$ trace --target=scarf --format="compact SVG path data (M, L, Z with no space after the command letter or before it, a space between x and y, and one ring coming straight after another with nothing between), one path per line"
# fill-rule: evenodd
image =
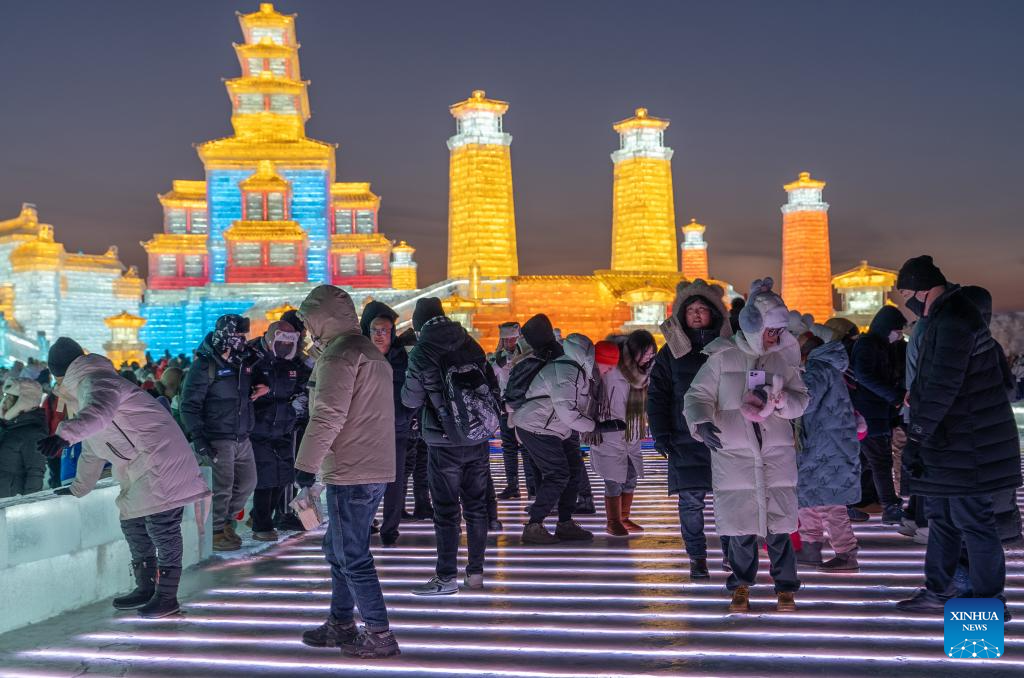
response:
M626 408L626 441L636 441L647 434L647 423L646 408L647 392L654 363L653 359L647 364L645 370L637 363L637 357L631 354L627 345L623 343L619 366L620 370L630 386Z

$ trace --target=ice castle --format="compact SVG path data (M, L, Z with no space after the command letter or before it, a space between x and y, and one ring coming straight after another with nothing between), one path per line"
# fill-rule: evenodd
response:
M354 290L357 302L371 296L391 303L409 297L417 285L413 248L403 242L395 244L380 232L378 218L380 199L367 183L335 182L335 145L307 138L304 126L310 115L306 81L301 80L294 17L277 12L271 3L263 3L255 13L238 15L245 43L234 45L242 75L226 81L234 135L198 144L197 151L205 170L206 181L174 180L170 191L158 196L163 209L163 231L142 244L148 254L149 282L141 314L147 321L139 336L151 349L187 353L198 345L217 317L226 313L247 314L254 322L254 328L278 316L283 308L297 306L312 287L328 282Z

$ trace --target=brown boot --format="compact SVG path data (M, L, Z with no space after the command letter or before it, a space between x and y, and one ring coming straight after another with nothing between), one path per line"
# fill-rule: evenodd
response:
M226 538L236 543L240 546L243 542L241 537L235 530L234 521L230 520L225 522L223 532Z
M643 532L644 528L630 520L631 507L635 493L622 493L621 498L621 508L622 524L629 533L636 533Z
M790 592L779 592L777 595L777 612L793 612L797 611L797 608L794 597L794 593Z
M622 523L621 510L622 505L620 496L611 497L605 496L605 506L607 519L606 532L613 536L628 536L629 532Z
M729 613L745 613L750 611L749 598L749 588L746 586L740 586L733 591L732 598L729 608Z
M241 542L231 539L227 534L225 530L214 532L212 536L212 547L214 551L235 551L241 549Z

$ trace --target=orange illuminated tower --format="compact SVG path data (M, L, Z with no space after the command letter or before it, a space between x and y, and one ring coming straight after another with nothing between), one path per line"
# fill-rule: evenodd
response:
M707 244L704 239L705 225L697 223L695 218L691 222L682 228L684 236L682 245L681 268L684 277L690 280L702 279L706 281L710 279Z
M620 148L611 155L614 165L612 242L611 270L620 271L671 272L678 271L676 260L676 232L671 168L672 149L664 146L664 132L670 121L649 116L646 108L636 108L634 117L616 123L613 128L620 136Z
M450 113L456 119L457 132L446 141L450 151L448 249L448 278L467 278L473 264L479 264L481 276L492 278L518 276L518 265L510 152L512 137L503 131L502 118L508 108L508 103L487 98L484 90L474 90L470 98L450 106Z
M828 219L827 213L829 205L822 200L822 190L827 183L811 178L809 172L801 172L797 181L784 185L789 201L781 207L783 215L782 271L782 295L789 308L811 314L821 323L833 315Z

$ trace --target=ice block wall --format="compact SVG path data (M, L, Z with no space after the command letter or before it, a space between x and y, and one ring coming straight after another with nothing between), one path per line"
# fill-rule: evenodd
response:
M94 491L85 497L57 496L48 491L0 501L0 634L133 589L129 551L120 529L119 513L114 501L119 492L118 483L110 479L102 481ZM187 506L182 521L184 548L183 566L187 567L208 558L212 552L210 511L200 512L204 527L198 528L194 507ZM210 468L202 467L207 483L211 482Z

